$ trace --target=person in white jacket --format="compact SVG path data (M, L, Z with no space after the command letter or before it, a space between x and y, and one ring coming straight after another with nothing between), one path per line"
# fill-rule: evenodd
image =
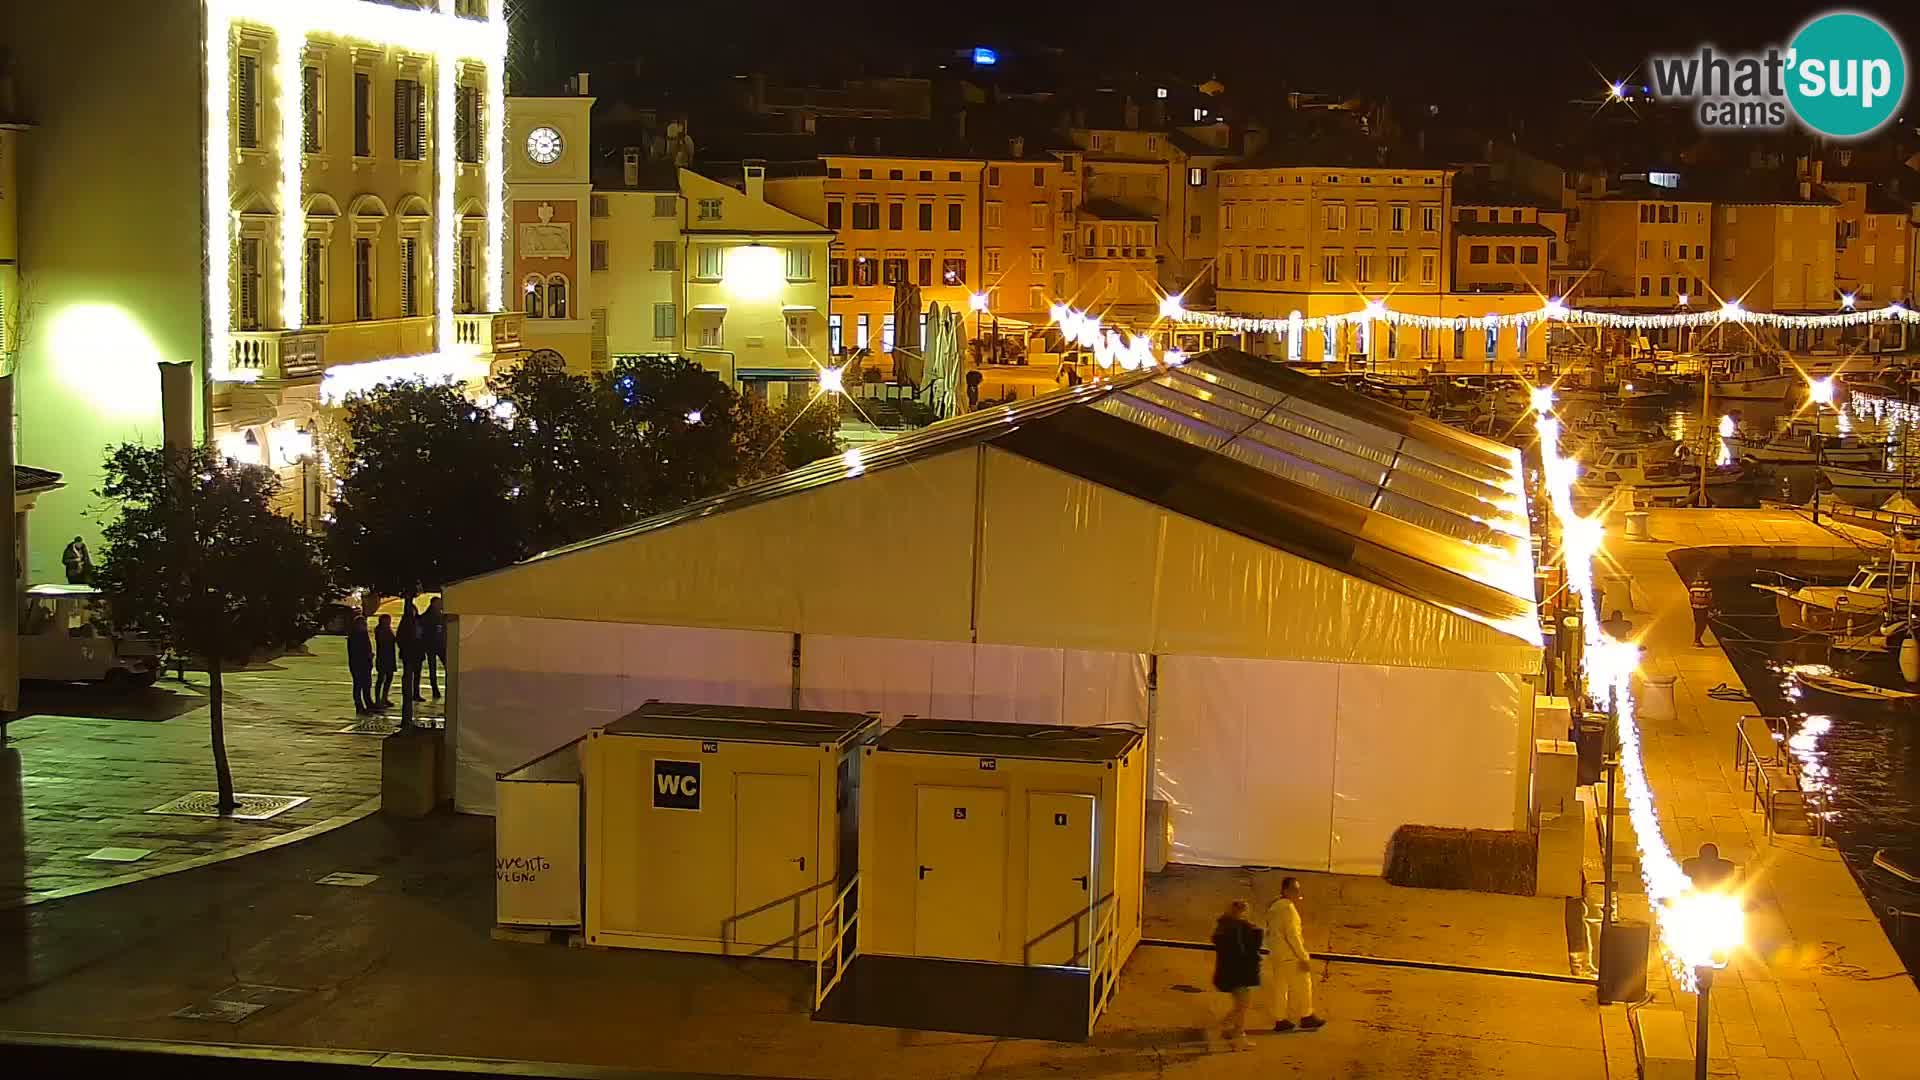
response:
M1301 916L1297 905L1303 893L1298 879L1290 876L1282 879L1281 897L1268 907L1265 939L1269 949L1269 984L1273 993L1272 1010L1276 1018L1274 1031L1313 1030L1323 1026L1325 1021L1313 1014L1311 956L1304 941Z

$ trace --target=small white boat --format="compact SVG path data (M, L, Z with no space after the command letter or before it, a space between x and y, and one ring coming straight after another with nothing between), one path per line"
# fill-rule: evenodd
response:
M1777 465L1832 465L1873 469L1883 464L1886 449L1883 443L1866 440L1850 435L1820 435L1809 430L1792 430L1765 440L1736 437L1740 457L1760 464Z
M1809 689L1832 695L1858 700L1888 703L1914 699L1920 695L1912 692L1890 689L1833 676L1802 674L1796 676L1800 684Z
M1593 452L1593 465L1583 464L1571 487L1574 498L1584 503L1599 503L1631 487L1637 505L1660 506L1690 505L1699 495L1700 477L1697 464L1673 456L1673 443L1668 440L1621 447L1604 447ZM1742 483L1745 474L1738 464L1708 469L1707 484L1709 494Z
M1431 390L1426 381L1417 377L1371 374L1363 377L1361 383L1363 390L1371 394L1385 398L1403 407L1412 408L1424 408L1431 399Z
M1879 627L1890 598L1911 600L1920 598L1909 566L1896 563L1896 567L1862 566L1846 586L1791 586L1754 583L1752 588L1775 595L1776 611L1782 629L1850 636L1866 635Z
M1825 464L1820 470L1828 485L1836 496L1853 505L1869 508L1879 507L1891 496L1902 490L1906 483L1906 474L1863 470Z
M1782 373L1726 378L1715 378L1711 392L1714 397L1731 400L1785 401L1796 377Z

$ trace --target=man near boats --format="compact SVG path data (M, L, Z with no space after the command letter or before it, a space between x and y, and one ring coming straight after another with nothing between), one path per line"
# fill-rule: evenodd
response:
M1704 574L1696 574L1689 587L1689 600L1693 618L1693 646L1704 647L1701 635L1709 629L1713 608L1713 596L1711 587Z

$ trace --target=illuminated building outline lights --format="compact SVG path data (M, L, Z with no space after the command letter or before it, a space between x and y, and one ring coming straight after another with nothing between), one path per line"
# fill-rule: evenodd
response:
M477 62L483 67L487 86L481 128L490 135L483 156L487 202L487 310L502 311L506 223L504 157L507 147L504 81L508 31L503 0L488 0L488 18L483 21L452 14L452 0L440 0L438 12L399 8L357 0L206 0L205 205L210 377L217 381L251 381L259 375L231 369L233 302L231 282L237 217L231 204L233 32L236 23L267 28L275 34L274 79L280 123L278 189L274 201L280 219L281 330L297 330L304 324L302 263L305 234L301 68L308 36L320 34L405 50L430 57L436 68L436 252L437 340L446 353L453 341L454 187L458 172L453 137L458 62ZM418 358L423 369L448 366L435 357ZM414 357L377 361L391 368Z

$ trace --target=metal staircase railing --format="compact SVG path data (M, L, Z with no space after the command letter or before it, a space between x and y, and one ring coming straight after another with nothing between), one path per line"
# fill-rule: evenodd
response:
M1117 904L1109 903L1104 906L1088 947L1088 978L1089 992L1088 1031L1090 1035L1113 995L1117 978L1116 962L1118 954L1115 916Z
M858 952L858 936L855 932L858 917L857 902L857 888L860 877L856 874L822 914L815 928L816 943L814 1009L818 1011L832 990L839 984Z

